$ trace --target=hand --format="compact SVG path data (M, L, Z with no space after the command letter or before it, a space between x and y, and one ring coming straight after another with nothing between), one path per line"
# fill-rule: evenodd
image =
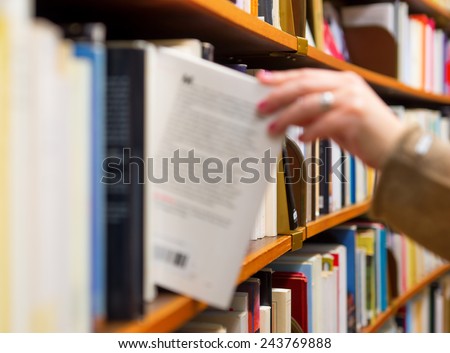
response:
M331 138L341 146L370 166L376 168L381 168L392 151L404 128L386 104L381 100L364 80L355 73L316 69L299 69L274 72L260 71L257 76L261 83L274 87L272 91L258 106L259 114L264 115L278 113L275 121L269 125L269 134L283 134L289 125L299 125L304 127L303 134L300 138L304 143L320 138ZM323 102L325 91L329 102Z

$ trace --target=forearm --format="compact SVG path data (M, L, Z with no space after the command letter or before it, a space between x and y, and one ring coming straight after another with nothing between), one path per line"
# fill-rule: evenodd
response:
M403 135L385 164L375 193L372 211L372 215L385 221L396 230L404 233L442 257L450 261L450 145L435 139L428 148L424 134L418 127L410 127Z

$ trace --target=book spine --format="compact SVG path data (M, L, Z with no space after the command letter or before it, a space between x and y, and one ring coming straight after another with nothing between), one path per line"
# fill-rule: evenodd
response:
M144 90L145 54L143 50L137 49L115 49L108 49L107 70L108 81L107 90L107 155L110 162L106 165L105 172L114 174L116 178L107 184L107 221L108 225L107 254L107 307L108 319L113 320L132 319L143 313L143 182L144 168L143 164L144 100Z
M75 46L75 55L79 57L87 58L91 63L93 69L92 98L91 114L92 118L91 125L91 139L92 153L91 166L92 170L91 177L91 203L93 212L91 226L91 241L92 245L91 262L93 266L91 279L92 303L91 309L94 321L102 321L106 315L106 306L105 302L106 294L105 264L106 228L105 212L106 202L106 189L104 184L100 182L103 174L102 163L105 158L105 141L104 137L105 125L105 109L106 55L104 45L99 43L77 43Z
M330 213L332 206L332 195L331 188L332 184L331 177L332 169L331 162L331 145L329 140L325 139L320 141L320 158L322 162L320 165L320 183L319 188L320 192L319 201L319 210L321 215Z

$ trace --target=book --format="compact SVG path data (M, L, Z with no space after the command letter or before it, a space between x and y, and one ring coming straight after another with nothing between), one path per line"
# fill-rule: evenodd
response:
M143 273L144 269L144 172L143 168L144 148L144 121L146 121L146 103L145 96L148 90L145 80L145 73L148 69L148 46L142 42L109 44L107 51L107 153L108 157L106 166L107 180L107 235L107 314L109 320L122 320L135 318L143 313L144 293Z
M106 29L102 23L89 23L85 24L73 23L64 27L65 36L75 41L74 51L77 57L88 59L91 63L93 79L91 90L92 103L91 108L91 142L92 150L91 167L92 171L90 184L91 190L91 205L93 211L91 229L92 252L91 256L92 270L91 282L92 300L92 316L94 323L103 321L106 316L106 259L105 255L106 243L106 187L101 181L103 174L103 161L106 156L106 145L104 134L106 123L106 51L104 43Z
M319 190L320 194L319 199L319 209L321 216L332 212L333 207L332 172L332 153L331 140L327 139L321 139L320 142L320 159L322 163L320 163L320 173Z
M224 309L229 306L240 267L246 251L257 209L247 205L260 205L265 187L264 178L245 183L239 181L242 175L232 173L232 183L209 184L205 182L194 183L187 179L188 183L182 185L173 179L173 169L166 173L170 177L167 183L152 183L146 198L150 203L147 219L154 246L154 277L158 285L207 302L213 306ZM145 153L145 158L153 158L154 166L153 175L161 175L161 159L171 158L175 150L180 150L180 156L186 156L190 149L199 155L217 158L224 166L229 159L262 158L264 151L271 151L271 155L276 156L280 153L281 140L268 137L266 130L267 120L260 120L254 109L258 101L268 93L269 88L259 85L256 79L216 64L177 52L169 48L156 48L151 59L151 91L150 98L151 120L148 136L155 137Z
M260 332L260 292L261 282L259 278L249 278L248 280L240 284L237 288L237 292L243 292L247 293L247 297L248 303L247 302L248 312L248 333L256 333Z
M261 306L260 309L260 333L271 333L271 326L272 322L271 315L271 305L269 306Z
M291 333L291 312L292 298L290 289L282 288L272 288L272 333Z

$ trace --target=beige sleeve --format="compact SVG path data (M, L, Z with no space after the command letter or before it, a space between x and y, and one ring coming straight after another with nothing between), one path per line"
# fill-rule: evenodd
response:
M450 145L437 139L430 140L430 137L417 127L413 126L408 128L398 143L393 153L387 161L382 171L375 193L371 213L375 218L382 219L395 230L405 234L445 259L450 260Z

